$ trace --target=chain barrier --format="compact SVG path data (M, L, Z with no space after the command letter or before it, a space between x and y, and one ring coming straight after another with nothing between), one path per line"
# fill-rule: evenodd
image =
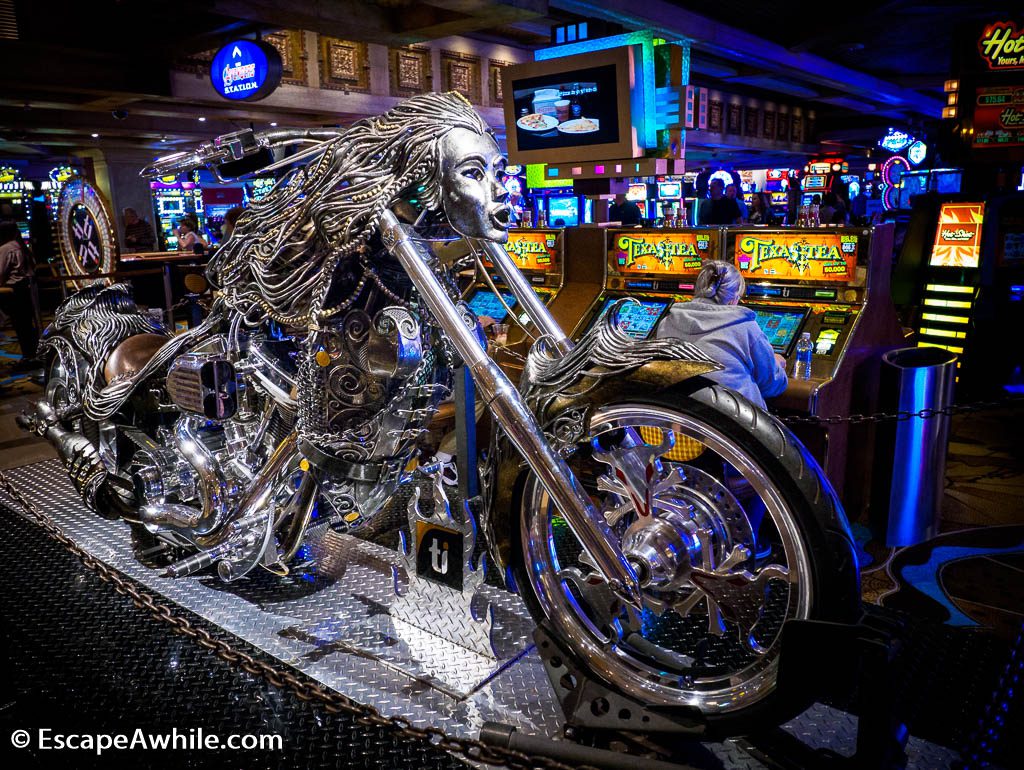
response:
M48 514L40 511L21 494L4 473L0 471L0 489L22 508L47 534L80 560L83 565L118 593L131 599L136 606L145 610L156 619L169 625L173 631L190 638L228 664L263 679L276 688L290 690L300 701L320 704L328 713L349 715L360 725L393 731L398 737L412 741L423 742L474 762L519 770L595 770L565 764L543 756L532 757L520 752L486 744L479 740L454 736L436 727L416 727L404 716L387 717L371 706L361 704L319 683L296 676L293 672L256 659L226 641L217 638L204 628L195 626L186 618L176 614L170 604L163 602L126 576L102 562L75 543Z
M830 425L842 423L859 424L864 423L901 422L916 418L923 419L930 419L937 416L952 416L958 414L972 413L1024 403L1024 397L1009 397L998 400L979 401L966 404L952 405L937 409L925 408L917 412L899 411L892 413L882 412L868 415L854 414L846 416L838 415L823 417L812 415L774 415L782 422L788 424L821 424Z

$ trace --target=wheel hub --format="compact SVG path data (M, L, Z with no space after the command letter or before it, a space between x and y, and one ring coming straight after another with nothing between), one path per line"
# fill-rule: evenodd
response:
M670 591L681 588L688 582L693 566L702 564L702 544L694 523L678 514L670 513L665 515L638 519L632 523L623 536L621 546L624 556L637 570L641 586L661 591Z

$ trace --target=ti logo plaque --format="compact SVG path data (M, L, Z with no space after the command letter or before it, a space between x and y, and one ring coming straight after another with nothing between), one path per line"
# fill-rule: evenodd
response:
M459 591L463 591L463 535L456 531L431 525L425 522L417 522L417 553L416 564L418 576L442 584Z

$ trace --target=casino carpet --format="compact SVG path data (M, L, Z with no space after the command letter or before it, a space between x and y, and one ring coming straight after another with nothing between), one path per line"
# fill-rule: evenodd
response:
M953 626L988 629L1009 642L1020 632L1024 618L1024 441L1024 403L1009 407L953 417L939 536L927 542L900 549L888 549L873 540L864 528L857 528L861 545L871 561L862 565L863 596L866 601L901 610Z

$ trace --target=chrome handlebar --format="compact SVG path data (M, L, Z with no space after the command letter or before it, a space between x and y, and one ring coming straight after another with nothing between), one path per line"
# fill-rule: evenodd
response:
M216 167L222 164L252 156L262 151L298 144L313 144L318 145L342 135L341 129L283 129L255 132L251 128L219 136L191 150L174 153L158 158L139 173L142 177L151 179L188 172L203 167L209 167L218 177L223 179ZM300 155L305 158L305 152L282 162L289 163L298 160Z

